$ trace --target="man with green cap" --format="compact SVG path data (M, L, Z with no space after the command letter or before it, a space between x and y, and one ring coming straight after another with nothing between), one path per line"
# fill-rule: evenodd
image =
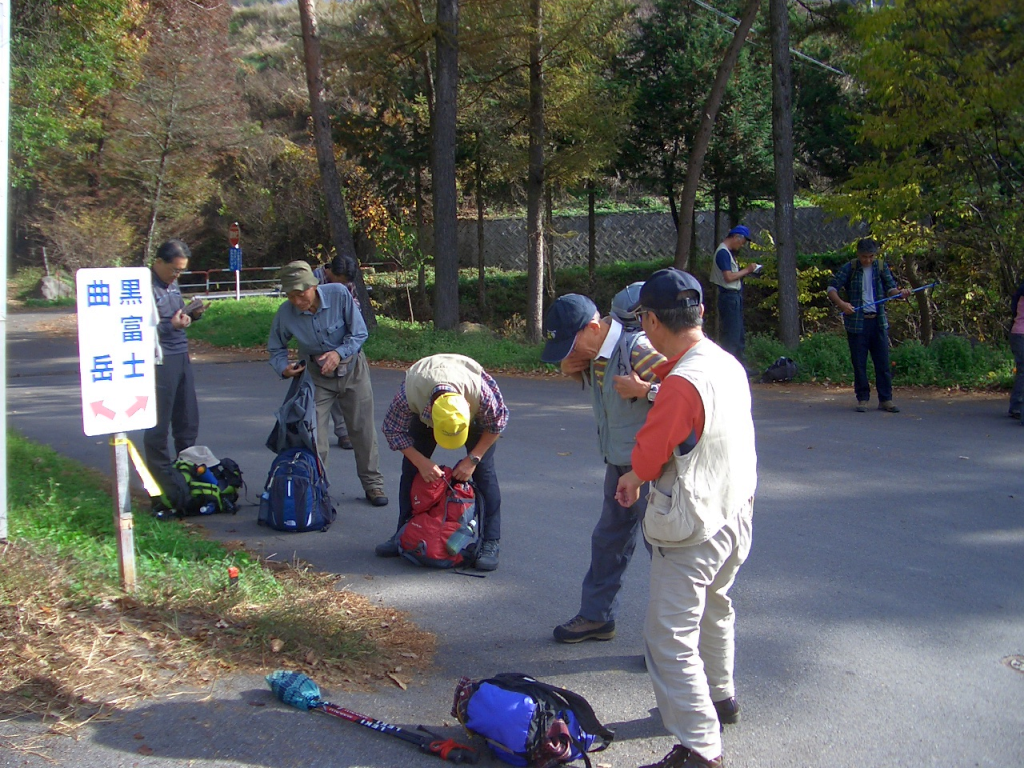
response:
M455 354L438 354L423 358L410 367L384 418L382 429L390 448L403 454L399 502L398 530L412 517L411 491L413 480L418 472L430 484L443 476L443 471L431 458L436 446L453 451L466 446L467 455L455 465L451 475L458 481L474 481L483 513L482 543L474 566L479 570L492 571L498 567L501 495L494 464L495 444L507 424L509 413L496 382L477 362L468 357ZM377 546L374 553L381 557L397 557L399 552L396 532L389 540Z
M329 450L329 420L332 407L339 401L352 441L358 475L368 501L374 506L385 506L389 503L384 491L384 479L379 470L379 458L375 428L373 397L368 364L361 348L368 335L365 324L347 288L337 283L321 285L306 261L293 261L281 269L280 278L287 301L280 306L274 318L268 341L271 365L283 379L298 376L308 367L315 387L317 423L317 451L325 467ZM288 344L293 337L298 342L299 358L294 362L288 361Z

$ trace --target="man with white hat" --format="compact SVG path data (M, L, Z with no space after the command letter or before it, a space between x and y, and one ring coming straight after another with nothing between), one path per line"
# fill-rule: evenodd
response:
M385 416L382 429L390 448L403 454L399 496L398 531L412 516L411 490L414 477L418 472L429 484L443 477L443 471L431 458L437 446L451 451L466 447L466 456L455 465L451 474L457 481L474 481L483 511L482 541L475 563L475 569L489 571L497 569L499 552L501 495L494 464L495 444L508 422L508 411L496 382L477 362L466 356L454 354L437 354L420 359L410 367ZM378 557L397 557L399 553L397 533L374 549Z

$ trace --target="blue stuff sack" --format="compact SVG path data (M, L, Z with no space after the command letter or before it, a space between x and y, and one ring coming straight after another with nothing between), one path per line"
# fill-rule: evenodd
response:
M328 489L328 483L316 454L304 446L283 450L273 461L264 490L261 496L257 523L277 530L289 532L326 531L336 517L336 511L332 505Z
M605 749L614 738L614 733L602 725L597 719L590 704L580 695L517 673L505 673L476 683L463 677L456 689L452 713L468 731L484 738L495 756L508 764L520 767L546 768L582 758L589 768L591 764L588 753Z

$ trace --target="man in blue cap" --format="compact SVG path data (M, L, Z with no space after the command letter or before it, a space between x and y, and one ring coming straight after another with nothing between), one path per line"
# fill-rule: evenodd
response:
M655 370L662 382L656 400L637 438L631 457L632 469L619 479L615 499L625 507L636 502L644 482L652 484L643 523L644 536L652 548L649 601L644 630L645 656L663 725L679 741L663 759L645 768L722 768L721 727L739 720L734 678L735 613L728 593L751 547L753 498L757 481L755 439L749 384L742 365L702 333L703 303L701 286L693 276L674 268L657 271L644 285L639 296L643 330L654 348L668 359Z
M710 281L719 287L718 308L720 323L720 336L719 343L722 348L731 353L742 363L745 346L745 333L743 311L743 278L751 274L759 274L762 268L760 264L752 263L741 269L736 260L736 255L746 244L752 240L750 230L744 224L732 228L717 249L712 267Z
M614 636L619 590L636 545L637 533L646 508L646 496L625 508L616 502L615 495L618 479L631 469L630 458L637 431L643 424L658 391L659 380L652 370L665 361L637 326L640 283L635 283L618 293L612 303L612 315L603 319L591 299L578 294L567 294L554 302L545 316L544 330L547 342L540 358L547 363L560 363L562 372L591 385L593 413L597 422L599 446L605 462L604 499L601 515L591 535L591 562L583 583L578 615L553 629L554 640L569 644L589 640L611 640Z

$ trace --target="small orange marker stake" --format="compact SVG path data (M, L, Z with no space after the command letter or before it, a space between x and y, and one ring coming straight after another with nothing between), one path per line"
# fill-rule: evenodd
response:
M239 568L235 566L228 566L229 586L233 587L237 586L240 572Z

